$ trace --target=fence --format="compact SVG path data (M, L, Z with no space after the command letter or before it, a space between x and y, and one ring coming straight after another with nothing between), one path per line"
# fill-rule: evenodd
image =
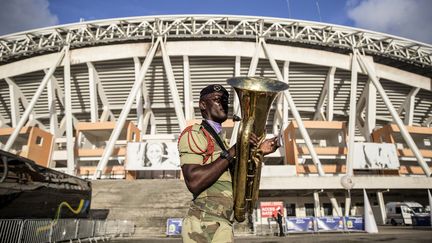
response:
M100 220L78 219L63 219L59 220L43 219L29 219L25 220L17 219L0 219L0 243L43 243L48 242L71 241L76 240L80 242L83 240L88 240L90 241L102 238L124 237L133 235L135 231L135 226L133 222L125 220Z

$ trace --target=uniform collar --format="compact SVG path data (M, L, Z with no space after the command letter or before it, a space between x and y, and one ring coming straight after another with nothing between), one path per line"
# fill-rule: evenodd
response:
M217 134L221 134L220 133L222 130L222 125L220 123L210 120L206 120L207 123L210 124L210 125L214 130Z

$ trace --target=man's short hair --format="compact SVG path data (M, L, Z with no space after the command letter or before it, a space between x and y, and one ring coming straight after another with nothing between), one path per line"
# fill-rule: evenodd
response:
M222 93L223 98L229 99L229 94L227 90L221 85L217 84L211 84L213 85L209 85L201 90L200 93L200 99L201 99L208 94L209 94L213 93L218 92Z

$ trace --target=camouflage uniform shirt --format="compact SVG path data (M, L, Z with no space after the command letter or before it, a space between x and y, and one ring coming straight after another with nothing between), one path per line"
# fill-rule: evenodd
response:
M232 223L233 207L233 192L232 188L231 175L228 169L227 169L214 184L205 190L192 201L188 212L188 216L194 216L203 221L223 220L230 224ZM205 150L207 149L208 143L207 139L199 124L194 124L191 133L192 138L187 139L189 135L186 133L180 138L178 146L179 146L180 159L181 165L188 164L198 164L203 165L205 155L196 153L193 151ZM218 158L222 150L212 138L214 145L214 152L205 163L206 164L211 163ZM222 135L220 140L225 141L225 136Z

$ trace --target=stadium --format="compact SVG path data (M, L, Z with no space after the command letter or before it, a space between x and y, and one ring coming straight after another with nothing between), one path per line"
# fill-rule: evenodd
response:
M173 15L112 19L57 26L17 33L0 37L0 141L3 150L28 158L43 166L85 179L121 184L127 181L156 181L183 184L176 147L179 134L188 125L202 120L198 104L200 90L210 84L221 84L230 91L230 116L241 115L234 89L225 82L231 77L261 76L289 83L289 89L280 94L270 109L266 125L267 137L281 135L284 144L279 150L265 158L261 177L260 196L254 221L258 224L269 223L262 215L260 202L282 202L286 217L361 215L363 210L363 188L367 192L378 224L386 223L385 203L392 201L415 201L428 206L428 189L432 188L431 171L432 145L432 46L396 36L359 29L322 23L253 16ZM236 142L239 123L230 119L223 124L232 145ZM149 150L160 154L151 156Z

